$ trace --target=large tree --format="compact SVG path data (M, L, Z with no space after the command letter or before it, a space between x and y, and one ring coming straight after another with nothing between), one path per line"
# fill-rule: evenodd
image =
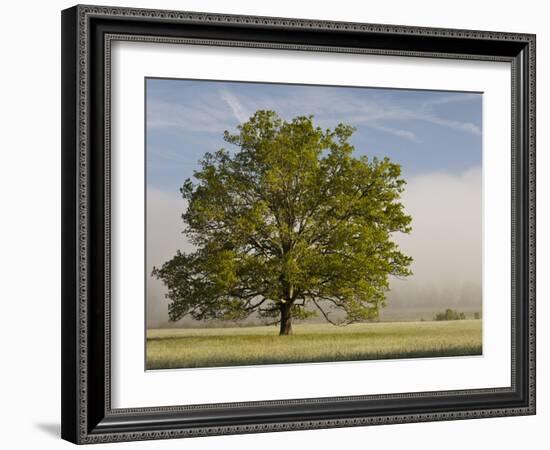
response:
M313 116L295 118L288 123L271 111L257 111L249 121L238 126L238 134L223 133L225 141L238 147L234 154L222 149L214 153L206 153L194 175L195 181L187 179L180 191L188 206L182 217L186 225L184 231L196 249L193 253L180 253L152 272L168 287L169 317L173 322L188 315L197 320L211 319L240 320L254 314L280 324L280 335L292 333L292 319L307 317L318 312L328 321L335 324L345 324L377 318L380 307L384 305L389 276L407 277L412 259L401 252L391 236L396 232L409 233L411 218L404 213L400 198L405 182L400 176L400 166L388 160L353 156L354 148L348 141L355 129L342 123L333 130L323 130L313 125Z

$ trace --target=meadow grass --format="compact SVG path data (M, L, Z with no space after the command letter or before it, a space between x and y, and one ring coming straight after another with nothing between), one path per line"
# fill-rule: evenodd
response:
M461 320L457 321L382 323L355 324L344 327L338 327L328 324L293 324L293 336L278 336L278 329L273 326L228 328L176 329L148 329L147 334L146 365L148 369L188 368L314 362L457 356L482 354L482 320Z

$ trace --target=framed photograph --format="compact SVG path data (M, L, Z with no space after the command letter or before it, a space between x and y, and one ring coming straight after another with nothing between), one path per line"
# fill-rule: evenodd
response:
M77 6L62 11L62 437L76 444L535 414L535 35L91 6Z

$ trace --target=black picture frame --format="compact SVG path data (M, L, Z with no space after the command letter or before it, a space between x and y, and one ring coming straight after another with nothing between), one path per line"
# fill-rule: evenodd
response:
M352 426L535 414L535 35L524 34L263 17L242 16L79 5L62 11L62 438L77 444ZM112 409L110 385L110 190L109 104L110 44L114 40L140 40L152 42L193 42L199 45L215 45L340 52L510 62L512 69L512 193L512 262L512 382L510 387L467 390L268 401L127 409Z

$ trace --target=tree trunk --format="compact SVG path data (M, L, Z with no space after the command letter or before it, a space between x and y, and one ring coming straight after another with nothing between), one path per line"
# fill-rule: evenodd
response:
M288 335L292 334L292 327L291 308L291 304L287 303L282 303L280 307L281 314L280 323L280 330L279 334L280 336L284 335Z

